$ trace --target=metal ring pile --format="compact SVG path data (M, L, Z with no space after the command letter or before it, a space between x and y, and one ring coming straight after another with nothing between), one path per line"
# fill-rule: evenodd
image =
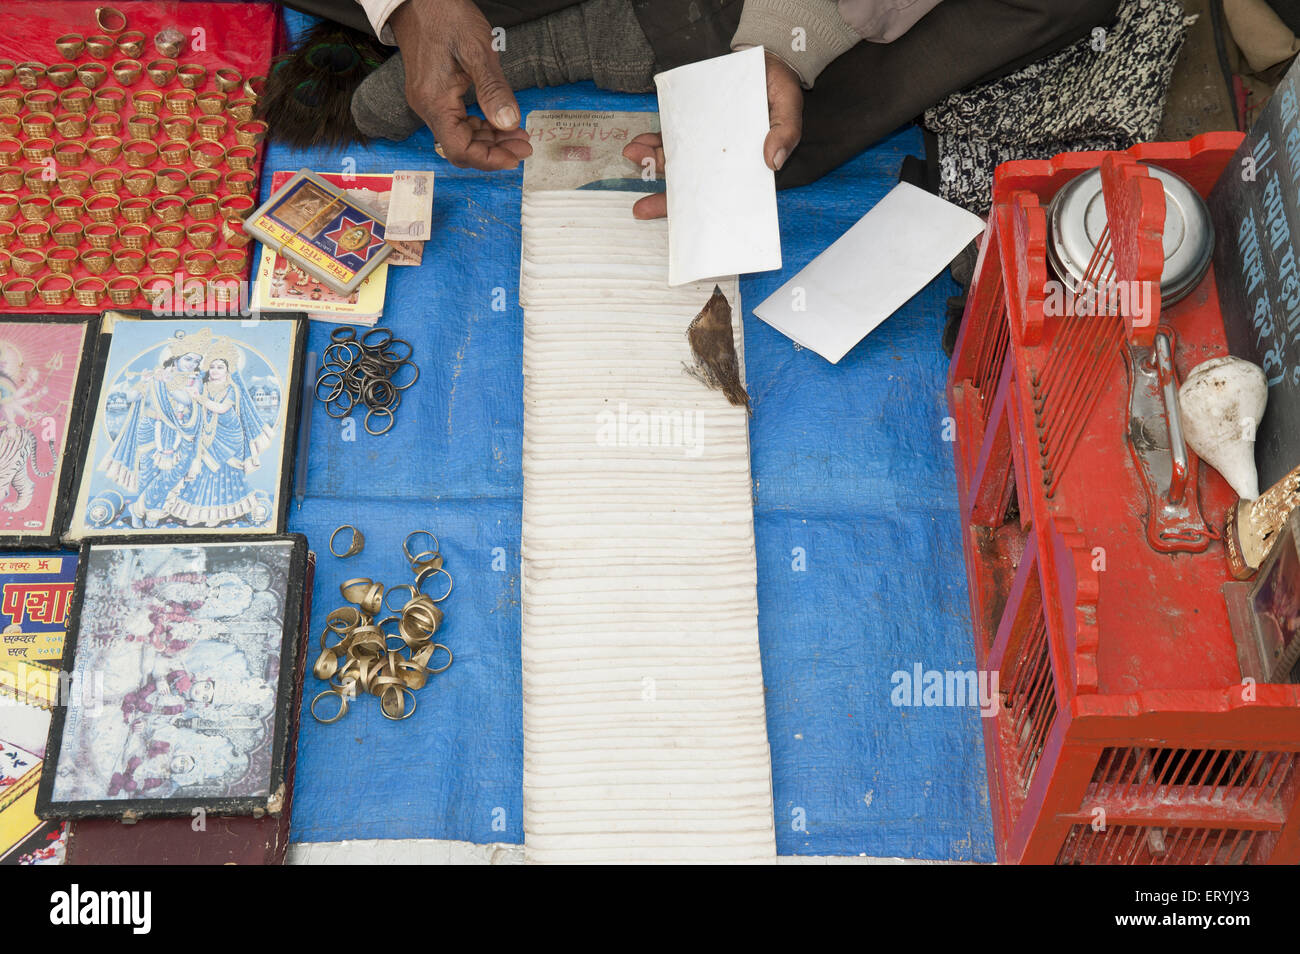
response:
M388 328L370 328L359 339L353 327L340 327L331 332L331 342L322 354L322 364L315 383L316 398L324 403L327 414L336 419L349 418L358 407L365 407L363 425L367 433L374 435L386 433L394 424L396 410L401 402L401 392L413 386L419 379L421 369L412 361L413 347L407 340L396 338ZM409 380L403 370L409 367Z
M444 672L454 661L450 648L433 640L445 617L438 604L450 596L452 581L449 573L447 591L436 598L423 592L423 583L439 573L446 574L441 554L435 549L412 556L408 545L412 537L428 532L419 530L409 535L403 547L416 581L388 588L368 578L351 578L340 585L342 596L349 604L329 612L320 640L321 652L312 668L314 675L330 684L311 701L310 712L317 721L329 725L345 716L354 700L365 693L379 697L382 716L399 722L413 714L416 706L415 692L425 685L429 676ZM339 709L332 715L324 718L315 711L322 698L337 697ZM404 590L409 596L399 608L392 604L393 595ZM446 653L446 662L438 667L429 665L440 650ZM393 646L393 640L401 640L402 646Z

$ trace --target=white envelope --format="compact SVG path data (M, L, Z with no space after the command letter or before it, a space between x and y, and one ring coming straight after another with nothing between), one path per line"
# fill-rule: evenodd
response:
M753 310L755 315L801 345L835 363L935 277L965 246L985 229L979 217L911 184L900 183L826 250Z
M680 67L656 76L666 168L669 244L669 286L676 286L701 279L777 269L782 267L774 174L765 164L762 146L769 130L764 52L756 47Z

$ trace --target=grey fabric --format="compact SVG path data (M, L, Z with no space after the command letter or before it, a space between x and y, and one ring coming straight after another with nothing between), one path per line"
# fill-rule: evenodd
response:
M589 0L506 30L504 48L500 53L502 69L513 90L542 87L592 79L602 89L629 92L652 91L655 56L635 16L631 0ZM352 114L359 130L367 136L401 141L423 127L423 120L406 104L404 63L399 52L364 80L353 95ZM473 103L473 90L469 92L466 103Z

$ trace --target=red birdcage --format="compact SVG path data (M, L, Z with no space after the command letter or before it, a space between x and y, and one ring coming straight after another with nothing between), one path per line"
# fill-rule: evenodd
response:
M1183 299L1161 306L1165 191L1150 167L1172 171L1206 198L1243 137L1237 133L1210 133L1184 143L1143 144L1122 153L1069 153L1048 160L1005 163L996 173L992 208L950 373L949 401L956 424L955 456L978 666L998 674L1002 705L983 725L998 860L1019 863L1296 863L1300 858L1296 760L1300 747L1300 685L1256 684L1243 677L1223 589L1232 579L1219 530L1235 495L1221 477L1183 448L1173 396L1178 380L1199 362L1228 352L1212 266ZM1109 226L1084 277L1094 285L1114 280L1150 294L1132 296L1138 306L1081 317L1048 307L1060 279L1048 256L1048 204L1069 181L1099 167Z

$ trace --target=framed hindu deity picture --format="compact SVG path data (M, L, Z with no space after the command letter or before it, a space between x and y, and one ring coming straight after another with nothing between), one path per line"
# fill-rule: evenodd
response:
M210 534L275 534L283 531L292 475L306 320L296 316L263 316L253 321L225 318L152 318L109 311L102 320L93 394L85 419L79 488L67 519L67 540L81 540L143 533Z
M0 319L0 546L56 546L65 521L67 504L75 477L84 401L92 368L98 318L35 317Z
M62 664L64 692L53 712L36 810L40 818L142 818L192 815L198 809L217 815L276 815L285 807L287 762L293 750L294 701L308 559L306 539L298 534L263 539L236 537L176 539L153 536L89 543L81 551Z

